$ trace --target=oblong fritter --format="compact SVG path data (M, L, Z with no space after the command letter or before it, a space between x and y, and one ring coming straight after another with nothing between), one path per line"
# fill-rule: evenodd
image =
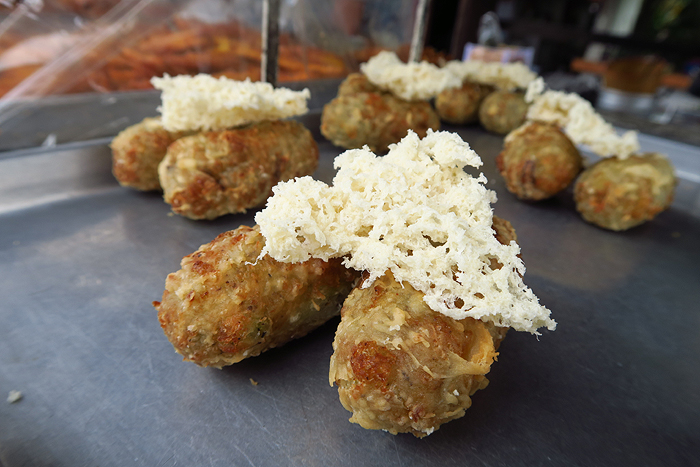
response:
M350 421L369 429L384 429L394 434L409 432L420 438L429 434L445 422L461 417L471 404L470 395L489 384L485 376L497 355L492 337L485 323L469 318L457 321L430 309L423 300L423 295L409 285L396 282L390 272L366 288L356 288L344 303L341 313L342 318L334 340L329 376L331 384L337 383L341 402L345 408L353 413Z
M463 416L471 404L471 397L477 390L485 388L488 383L486 376L497 355L497 350L508 329L470 318L456 320L430 309L423 300L424 294L407 284L399 284L389 272L366 288L357 287L346 300L341 311L341 320L333 345L329 376L330 383L337 385L341 402L345 408L353 413L350 421L369 429L383 429L393 434L411 433L418 437L424 437L440 427L444 423ZM518 238L509 222L494 216L493 233L502 244Z
M146 118L142 122L128 127L119 133L112 141L110 145L112 152L112 170L115 177L121 185L145 191L157 190L161 189L158 177L158 166L165 156L168 146L176 140L188 134L188 132L171 132L164 129L159 118Z
M555 126L547 123L531 122L521 132L519 128L513 138L506 141L503 151L497 156L496 161L499 172L505 179L507 189L521 199L535 201L549 198L567 188L583 168L583 159L575 146L565 134Z
M338 96L356 94L360 92L375 92L379 93L383 92L379 87L375 85L362 73L350 73L340 84L337 93Z
M525 121L528 108L528 104L525 102L523 93L519 93L500 90L489 94L482 102L479 108L479 120L482 126L489 131L500 134L506 134L518 127Z
M310 131L299 122L288 120L284 121L266 121L239 128L221 131L201 133L179 139L169 146L165 157L158 168L160 183L164 191L164 200L171 205L174 212L193 219L211 219L230 213L238 213L263 204L271 194L272 187L281 181L312 174L318 165L319 151Z
M465 81L461 88L452 88L444 90L437 95L435 101L435 108L441 120L450 124L461 125L478 122L478 112L481 104L486 97L495 90L491 86Z
M673 166L666 157L655 153L633 155L625 159L614 157L602 159L582 172L574 186L575 207L586 221L606 229L617 231L626 230L650 220L670 206L673 200L676 182Z
M369 91L373 86L363 75L359 75L341 85L338 96L324 106L321 118L321 134L335 145L347 149L360 148L367 144L373 152L386 152L389 145L400 141L407 133L410 128L422 138L426 136L428 129L438 130L440 126L439 116L427 101L405 101L386 91Z
M180 270L167 276L162 301L153 303L157 310L160 323L166 335L177 351L187 360L202 366L220 367L232 364L305 335L338 314L341 305L360 274L344 267L340 258L326 262L316 258L296 264L278 262L267 256L257 260L265 241L257 226L253 228L242 226L237 229L222 234L182 260Z

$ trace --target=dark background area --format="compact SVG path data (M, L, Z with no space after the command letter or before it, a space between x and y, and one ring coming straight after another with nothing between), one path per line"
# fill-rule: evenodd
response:
M606 9L624 8L624 3L636 3L623 0L578 1L572 0L434 0L431 5L431 13L425 44L459 59L467 42L476 42L479 20L485 12L493 11L498 13L507 45L535 46L534 65L543 73L558 71L568 71L572 60L583 56L591 43L602 43L605 51L602 58L611 59L634 55L657 55L663 57L677 72L692 71L693 65L700 61L700 0L646 0L642 3L633 29L628 35L622 35L596 31L594 26L598 17Z

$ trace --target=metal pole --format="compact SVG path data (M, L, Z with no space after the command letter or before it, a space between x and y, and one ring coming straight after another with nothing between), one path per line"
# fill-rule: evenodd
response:
M415 20L409 57L409 62L417 62L421 60L423 49L425 30L425 20L427 11L429 4L429 0L419 0L416 10Z
M262 18L262 45L261 68L261 80L276 86L277 82L278 53L279 45L279 26L280 0L263 0Z

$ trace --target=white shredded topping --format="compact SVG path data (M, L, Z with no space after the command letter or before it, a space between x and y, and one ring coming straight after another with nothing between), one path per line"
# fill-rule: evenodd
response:
M382 51L360 66L362 72L367 76L368 80L380 88L391 92L399 98L410 101L415 100L429 100L445 89L461 86L461 82L456 76L445 69L424 61L417 63L403 63L394 52Z
M270 83L232 80L222 76L218 79L206 74L200 74L194 77L186 75L171 77L166 74L161 78L155 77L150 80L153 86L162 91L161 99L162 103L158 109L161 113L163 127L169 131L180 131L221 130L264 120L275 120L308 113L307 101L310 97L310 92L307 88L302 91L294 91L284 88L274 88Z
M496 201L496 193L484 187L488 179L481 173L476 179L463 170L465 166L480 167L483 161L456 133L430 131L422 141L412 130L399 144L391 145L386 156L378 157L367 148L346 151L334 160L338 171L331 186L306 176L276 185L266 207L254 217L266 241L261 257L267 254L280 262L301 262L313 257L325 260L342 256L347 267L370 272L365 287L390 270L398 281L408 283L425 294L424 300L430 308L456 319L471 317L535 334L540 327L556 328L548 309L539 304L537 297L521 280L526 268L518 256L520 249L516 242L504 246L496 240L492 227L492 203ZM490 266L490 258L494 258L504 267L493 271Z
M524 98L527 103L532 103L535 99L545 91L545 83L543 77L538 77L528 84Z
M15 403L22 399L23 395L21 391L13 390L11 390L8 395L7 402L10 403Z
M492 62L487 62L476 60L472 60L462 61L454 60L448 62L444 68L457 76L462 82L467 80L478 83L492 85L500 89L509 91L520 88L527 88L530 83L537 78L537 74L530 70L528 66L519 62L510 63Z
M543 78L537 78L529 87L526 94L526 101L531 102L526 119L552 123L560 126L574 144L587 146L598 155L605 157L616 156L621 159L625 159L630 155L639 151L640 147L636 131L627 131L622 136L618 135L613 126L608 123L596 112L591 103L575 93L567 93L559 91L545 90Z

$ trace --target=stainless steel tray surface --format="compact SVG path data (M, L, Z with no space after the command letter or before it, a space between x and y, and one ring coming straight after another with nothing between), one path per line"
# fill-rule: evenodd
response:
M1 151L13 151L40 146L54 146L61 144L111 137L130 125L137 123L145 118L159 115L157 108L161 103L159 90L143 90L141 91L124 91L105 93L88 93L48 96L37 99L23 99L0 109L0 160L4 155ZM308 103L309 109L320 111L321 107L335 96L341 79L321 79L310 81L281 83L284 87L295 90L310 88L314 91Z
M558 320L558 329L538 337L510 331L489 376L490 387L476 393L466 417L449 423L425 439L366 430L353 424L328 381L328 366L337 318L304 338L222 370L201 368L181 360L163 334L151 302L160 299L166 275L178 269L180 259L224 231L253 222L254 211L207 222L196 222L171 214L159 195L120 188L110 174L110 153L104 142L24 152L0 162L0 466L31 466L424 466L536 466L700 466L700 225L698 180L691 175L681 180L674 207L647 224L620 234L587 225L576 213L570 191L540 204L521 203L506 191L493 161L503 140L473 127L457 129L485 161L483 169L499 198L494 211L515 225L527 270L525 280ZM328 183L333 175L332 159L341 151L321 140L321 165L316 176ZM22 391L23 399L13 404L4 401L10 390Z

